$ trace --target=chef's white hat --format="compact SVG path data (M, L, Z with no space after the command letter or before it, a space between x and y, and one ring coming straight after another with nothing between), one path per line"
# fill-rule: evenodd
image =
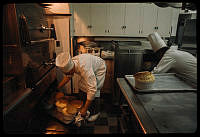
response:
M60 53L56 58L56 66L58 66L61 70L62 71L65 73L69 72L74 66L74 64L69 54L70 53L64 52Z
M160 36L157 32L153 32L155 33L149 34L148 39L149 40L153 50L155 52L161 48L167 46L163 40L162 40Z

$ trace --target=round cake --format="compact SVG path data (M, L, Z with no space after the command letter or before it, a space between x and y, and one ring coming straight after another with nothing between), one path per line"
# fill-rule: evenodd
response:
M147 71L142 71L144 72L139 72L134 75L135 81L135 87L138 89L151 89L155 80L155 77L151 72Z

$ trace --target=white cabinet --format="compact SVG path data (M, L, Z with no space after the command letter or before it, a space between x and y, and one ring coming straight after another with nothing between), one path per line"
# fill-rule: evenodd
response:
M90 34L90 30L91 26L90 21L90 15L91 17L90 12L90 4L84 3L79 4L77 3L78 4L73 4L73 8L74 24L74 36L89 36Z
M161 8L152 3L77 3L73 4L74 14L73 13L74 19L74 36L107 36L142 37L146 37L152 32L156 31L163 37L169 37L171 32L171 27L172 9L167 7L168 8Z
M129 3L125 5L125 9L124 22L124 35L127 36L136 37L140 37L141 35L141 26L142 28L141 24L142 20L141 16L142 4L140 3Z
M100 3L96 4L91 4L91 14L90 18L91 22L91 35L94 36L103 36L107 34L109 28L108 27L108 19L107 15L108 11L108 4L105 4Z
M111 3L109 7L109 35L112 36L122 36L135 37L139 37L140 33L141 15L141 4L139 3L123 3L125 4L117 3Z
M171 32L171 20L172 14L171 10L173 10L169 7L165 8L161 8L153 4L143 4L142 17L142 28L141 32L144 37L146 37L151 33L155 31L156 31L163 37L169 37Z
M108 20L109 24L108 22L109 28L109 35L112 36L123 36L124 32L124 19L125 15L124 17L125 11L125 4L121 3L112 3L110 4L109 5L109 10L108 14L109 18Z
M108 14L107 16L108 10L108 4L102 3L86 3L88 4L82 3L76 3L71 6L73 6L73 10L74 28L74 36L103 36L107 34L109 32L108 27Z
M176 36L176 32L177 28L178 18L181 11L181 9L179 9L173 8L172 11L172 24L171 22L172 26L172 29L171 36Z
M157 16L157 24L156 22L157 26L157 32L163 37L169 37L171 33L171 25L172 9L170 7L162 8L158 7L157 12L158 13Z
M151 33L155 31L156 30L155 26L156 28L157 11L157 7L153 4L141 4L143 5L142 8L142 14L141 19L142 17L141 21L142 19L142 27L141 31L142 35L146 37L147 36Z

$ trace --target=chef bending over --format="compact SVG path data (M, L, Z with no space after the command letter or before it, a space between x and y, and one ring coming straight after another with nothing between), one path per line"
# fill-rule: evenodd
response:
M92 54L82 54L75 56L71 58L69 54L69 53L64 52L64 53L59 54L56 59L56 66L66 75L63 79L59 84L57 88L59 89L63 86L70 80L74 73L78 74L80 77L79 86L80 92L80 96L84 103L84 104L80 111L76 117L75 119L75 123L77 126L81 126L81 122L85 119L89 121L94 121L99 117L100 113L100 90L103 86L105 78L106 70L106 68L105 61L99 57L91 55ZM91 116L88 118L89 114Z
M151 73L158 73L173 72L179 74L185 78L187 80L188 80L194 84L198 83L197 82L197 59L191 54L187 52L167 47L167 46L160 36L156 31L148 36L148 40L149 40L156 57L157 63L156 68L155 66Z

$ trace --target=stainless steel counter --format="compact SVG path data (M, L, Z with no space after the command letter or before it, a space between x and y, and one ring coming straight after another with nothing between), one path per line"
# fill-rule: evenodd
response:
M140 125L144 132L145 133L149 134L150 133L193 133L196 131L197 127L197 93L195 92L163 93L153 93L149 94L143 93L143 94L135 92L133 88L129 85L125 78L117 78L117 82L119 86L121 91L128 103L130 108L140 124Z

